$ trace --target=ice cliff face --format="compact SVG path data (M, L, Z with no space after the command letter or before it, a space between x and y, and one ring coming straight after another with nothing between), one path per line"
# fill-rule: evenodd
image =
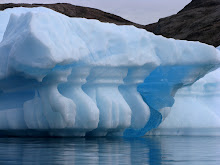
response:
M79 18L71 18L45 8L35 8L31 9L15 8L1 12L0 16L3 21L0 31L1 41L0 48L0 129L19 135L25 134L32 135L73 136L103 136L107 135L142 136L148 131L157 126L161 120L161 116L158 110L172 104L173 97L177 89L185 85L189 85L204 75L211 69L216 68L220 61L219 51L213 47L197 42L180 41L172 39L167 39L161 36L156 36L151 33L136 28L132 26L119 26L107 23L102 23L96 20L90 20Z

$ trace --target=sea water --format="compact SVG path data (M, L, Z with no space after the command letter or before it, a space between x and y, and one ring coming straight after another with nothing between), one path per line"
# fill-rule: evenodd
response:
M131 139L117 138L0 138L0 164L88 164L143 164L156 165L165 164L170 165L174 164L201 165L220 164L220 137L196 136L147 136L147 137Z

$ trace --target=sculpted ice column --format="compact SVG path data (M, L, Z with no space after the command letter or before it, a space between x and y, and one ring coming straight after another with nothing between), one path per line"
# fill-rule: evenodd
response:
M128 105L118 90L118 86L123 83L123 79L127 73L127 68L100 67L96 67L91 70L90 74L87 79L87 83L83 87L84 91L90 96L97 105L99 109L100 113L99 122L98 128L91 133L91 135L100 136L104 136L108 133L122 132L126 128L130 126L131 118L131 111Z
M59 83L64 82L65 82L67 77L70 73L70 70L65 70L61 71L54 71L47 75L43 80L42 84L38 87L37 88L37 92L38 90L39 94L35 96L35 98L24 103L24 112L25 120L29 128L37 129L35 128L39 127L42 129L47 129L48 127L51 129L72 128L75 123L75 117L76 111L75 113L76 106L72 100L67 98L60 94L60 93L57 88ZM45 125L41 126L39 125L43 123L42 121L42 117L46 119ZM38 112L43 112L39 115L36 115L40 113ZM31 120L28 116L32 116ZM29 115L29 113L32 113L32 115Z
M124 80L124 84L122 84L119 88L120 91L123 96L130 107L132 112L131 124L131 128L134 129L140 129L144 127L148 120L150 115L150 110L148 106L143 100L141 96L137 90L137 85L143 82L144 80L152 70L152 66L148 67L147 66L143 66L141 67L132 67L128 69L128 73Z
M85 135L86 132L94 129L97 128L99 120L99 111L95 103L82 89L82 85L86 83L86 78L89 74L90 70L90 68L86 67L73 67L71 73L68 77L68 81L60 86L59 89L62 94L66 97L70 99L75 103L76 107L76 119L75 124L73 127L75 132L80 132Z

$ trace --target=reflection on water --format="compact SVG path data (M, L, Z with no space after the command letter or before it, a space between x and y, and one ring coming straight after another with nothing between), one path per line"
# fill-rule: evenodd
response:
M206 137L163 136L159 137L149 137L133 139L128 139L118 138L114 139L106 138L0 138L0 164L6 163L11 164L148 164L152 165L169 164L193 164L197 165L206 164L220 164L220 137Z

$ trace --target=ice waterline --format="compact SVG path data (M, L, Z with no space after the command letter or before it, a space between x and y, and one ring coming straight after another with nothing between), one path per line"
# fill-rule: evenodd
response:
M0 12L0 16L3 21L0 31L3 37L0 46L0 124L1 134L40 136L120 136L132 137L142 136L148 131L158 126L161 121L161 114L157 111L173 104L173 97L177 89L183 86L191 84L219 65L220 59L218 50L213 47L197 42L181 41L165 38L131 26L119 26L107 23L102 23L96 20L90 20L79 18L70 18L46 8L14 8Z

